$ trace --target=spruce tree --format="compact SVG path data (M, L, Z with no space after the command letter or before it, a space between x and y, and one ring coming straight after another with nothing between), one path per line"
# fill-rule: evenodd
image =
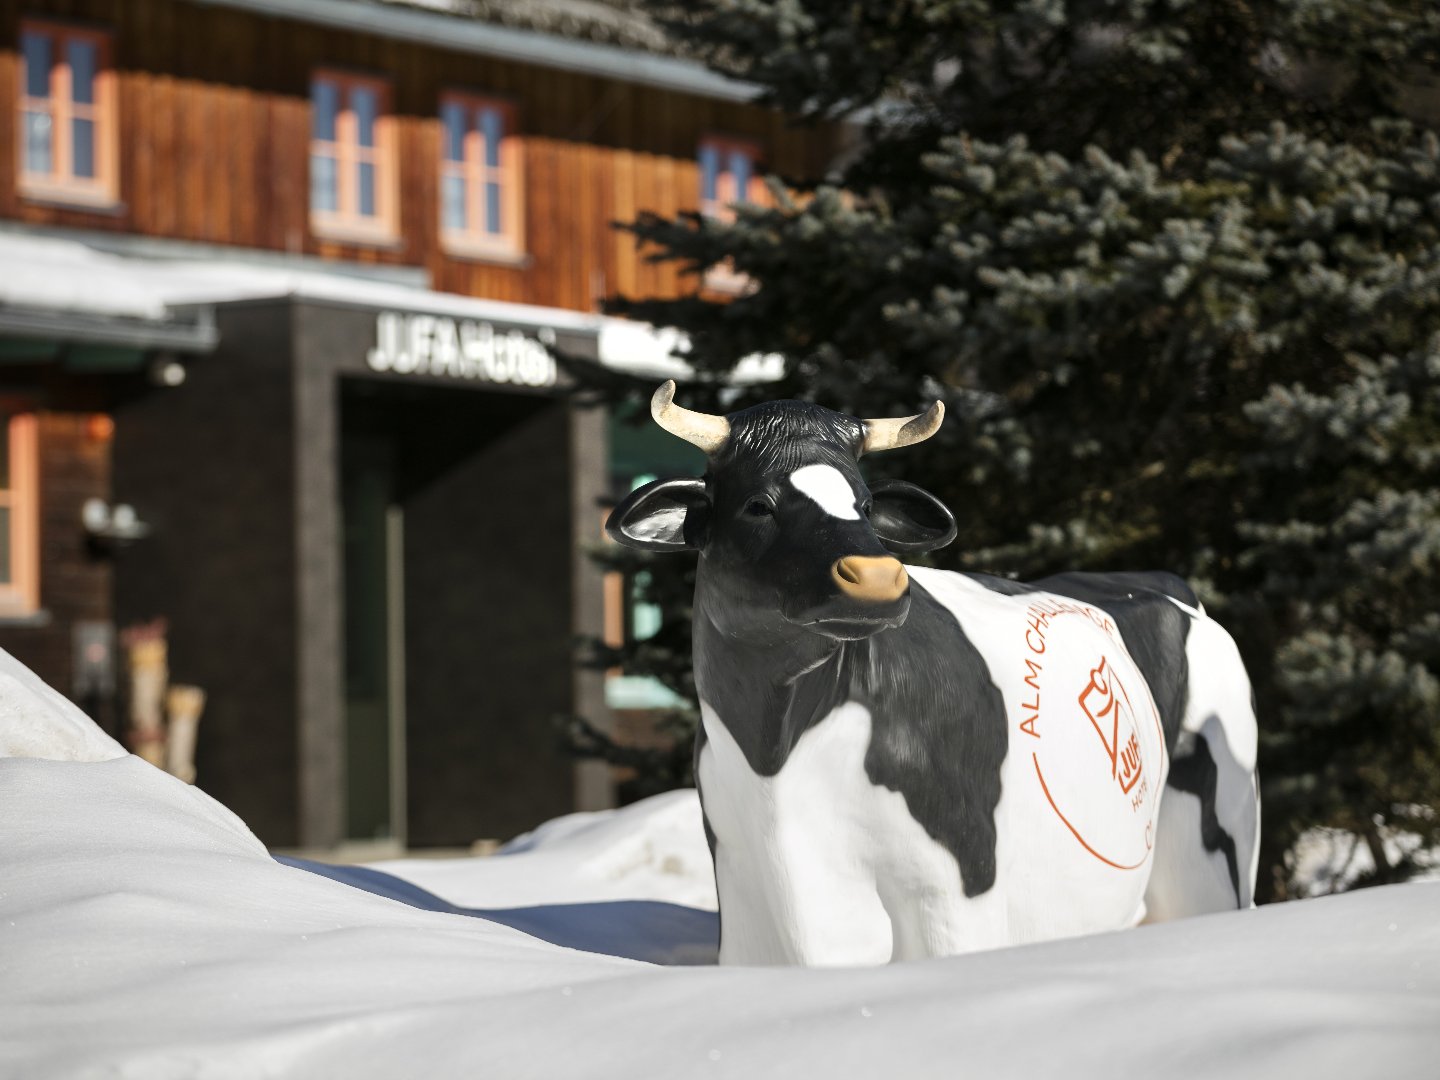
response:
M1440 9L1423 0L1125 0L704 0L672 10L670 31L717 68L761 86L767 101L809 123L850 124L864 131L857 150L827 177L772 177L773 207L739 206L733 220L646 215L629 227L656 252L695 271L695 292L679 299L615 298L613 311L687 331L701 378L717 380L749 353L779 353L787 362L781 382L746 391L725 409L786 395L865 415L902 415L942 396L951 418L930 443L865 463L925 485L952 506L962 531L938 565L1032 577L1065 569L1169 569L1185 575L1242 646L1257 692L1264 805L1261 894L1285 895L1290 847L1306 828L1331 825L1361 835L1377 858L1376 882L1405 877L1414 860L1385 850L1384 837L1402 831L1440 842L1440 156ZM719 299L701 289L701 272L725 261L750 281L741 296ZM684 616L675 617L666 662L684 664ZM615 386L611 397L637 400L637 389Z

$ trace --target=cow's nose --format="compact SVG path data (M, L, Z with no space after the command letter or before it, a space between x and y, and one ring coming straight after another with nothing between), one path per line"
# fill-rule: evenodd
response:
M896 600L905 593L909 582L908 575L903 565L893 557L848 556L837 560L832 567L832 577L845 595L855 599L864 601L883 602Z

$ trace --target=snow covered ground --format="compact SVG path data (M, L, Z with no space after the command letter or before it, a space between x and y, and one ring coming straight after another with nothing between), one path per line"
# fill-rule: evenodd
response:
M698 797L692 789L664 794L616 811L571 814L554 820L505 844L498 856L483 858L393 860L368 864L438 894L459 905L471 907L505 907L549 903L562 898L580 902L646 898L715 911L717 904L712 865L704 836Z
M486 919L419 909L274 861L239 820L208 797L128 755L0 653L0 1077L254 1078L541 1077L1066 1077L1075 1080L1139 1073L1175 1077L1434 1077L1440 1057L1440 884L1417 884L949 960L862 970L670 968L559 947ZM533 882L505 882L506 894L406 864L390 867L472 906L523 906L542 914L616 902L626 820L683 818L679 796L626 814L564 820L525 852L499 857L497 864L535 867ZM639 903L661 903L684 874L660 869L636 874ZM667 845L640 842L631 867L643 867Z

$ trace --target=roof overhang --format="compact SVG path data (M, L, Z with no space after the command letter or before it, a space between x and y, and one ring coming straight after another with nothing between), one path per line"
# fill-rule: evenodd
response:
M752 102L760 92L756 85L727 78L696 62L624 48L487 23L445 11L429 11L383 3L365 3L354 0L194 0L200 3L393 39L404 40L450 50L501 58L733 102Z
M0 227L0 338L55 342L68 345L186 353L212 352L219 340L214 309L224 305L286 300L307 301L385 312L428 315L489 322L545 338L544 330L593 343L595 360L607 368L657 380L695 377L684 359L690 345L684 333L600 314L447 293L399 281L358 277L314 260L257 260L237 251L223 258L216 249L177 242L143 247L144 254L131 254L111 240L103 250L81 232ZM736 383L774 379L783 370L779 356L756 356L743 359L731 377Z
M212 351L218 342L218 335L211 310L200 308L169 318L159 320L69 311L61 311L0 305L0 335L29 339L54 340L75 344L91 344L147 350L164 350L182 353L199 353Z

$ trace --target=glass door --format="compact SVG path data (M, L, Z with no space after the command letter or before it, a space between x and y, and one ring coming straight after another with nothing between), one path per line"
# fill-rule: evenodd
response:
M404 717L402 553L403 519L395 498L395 450L393 440L383 435L347 432L342 444L342 488L343 508L347 837L356 840L404 840Z

